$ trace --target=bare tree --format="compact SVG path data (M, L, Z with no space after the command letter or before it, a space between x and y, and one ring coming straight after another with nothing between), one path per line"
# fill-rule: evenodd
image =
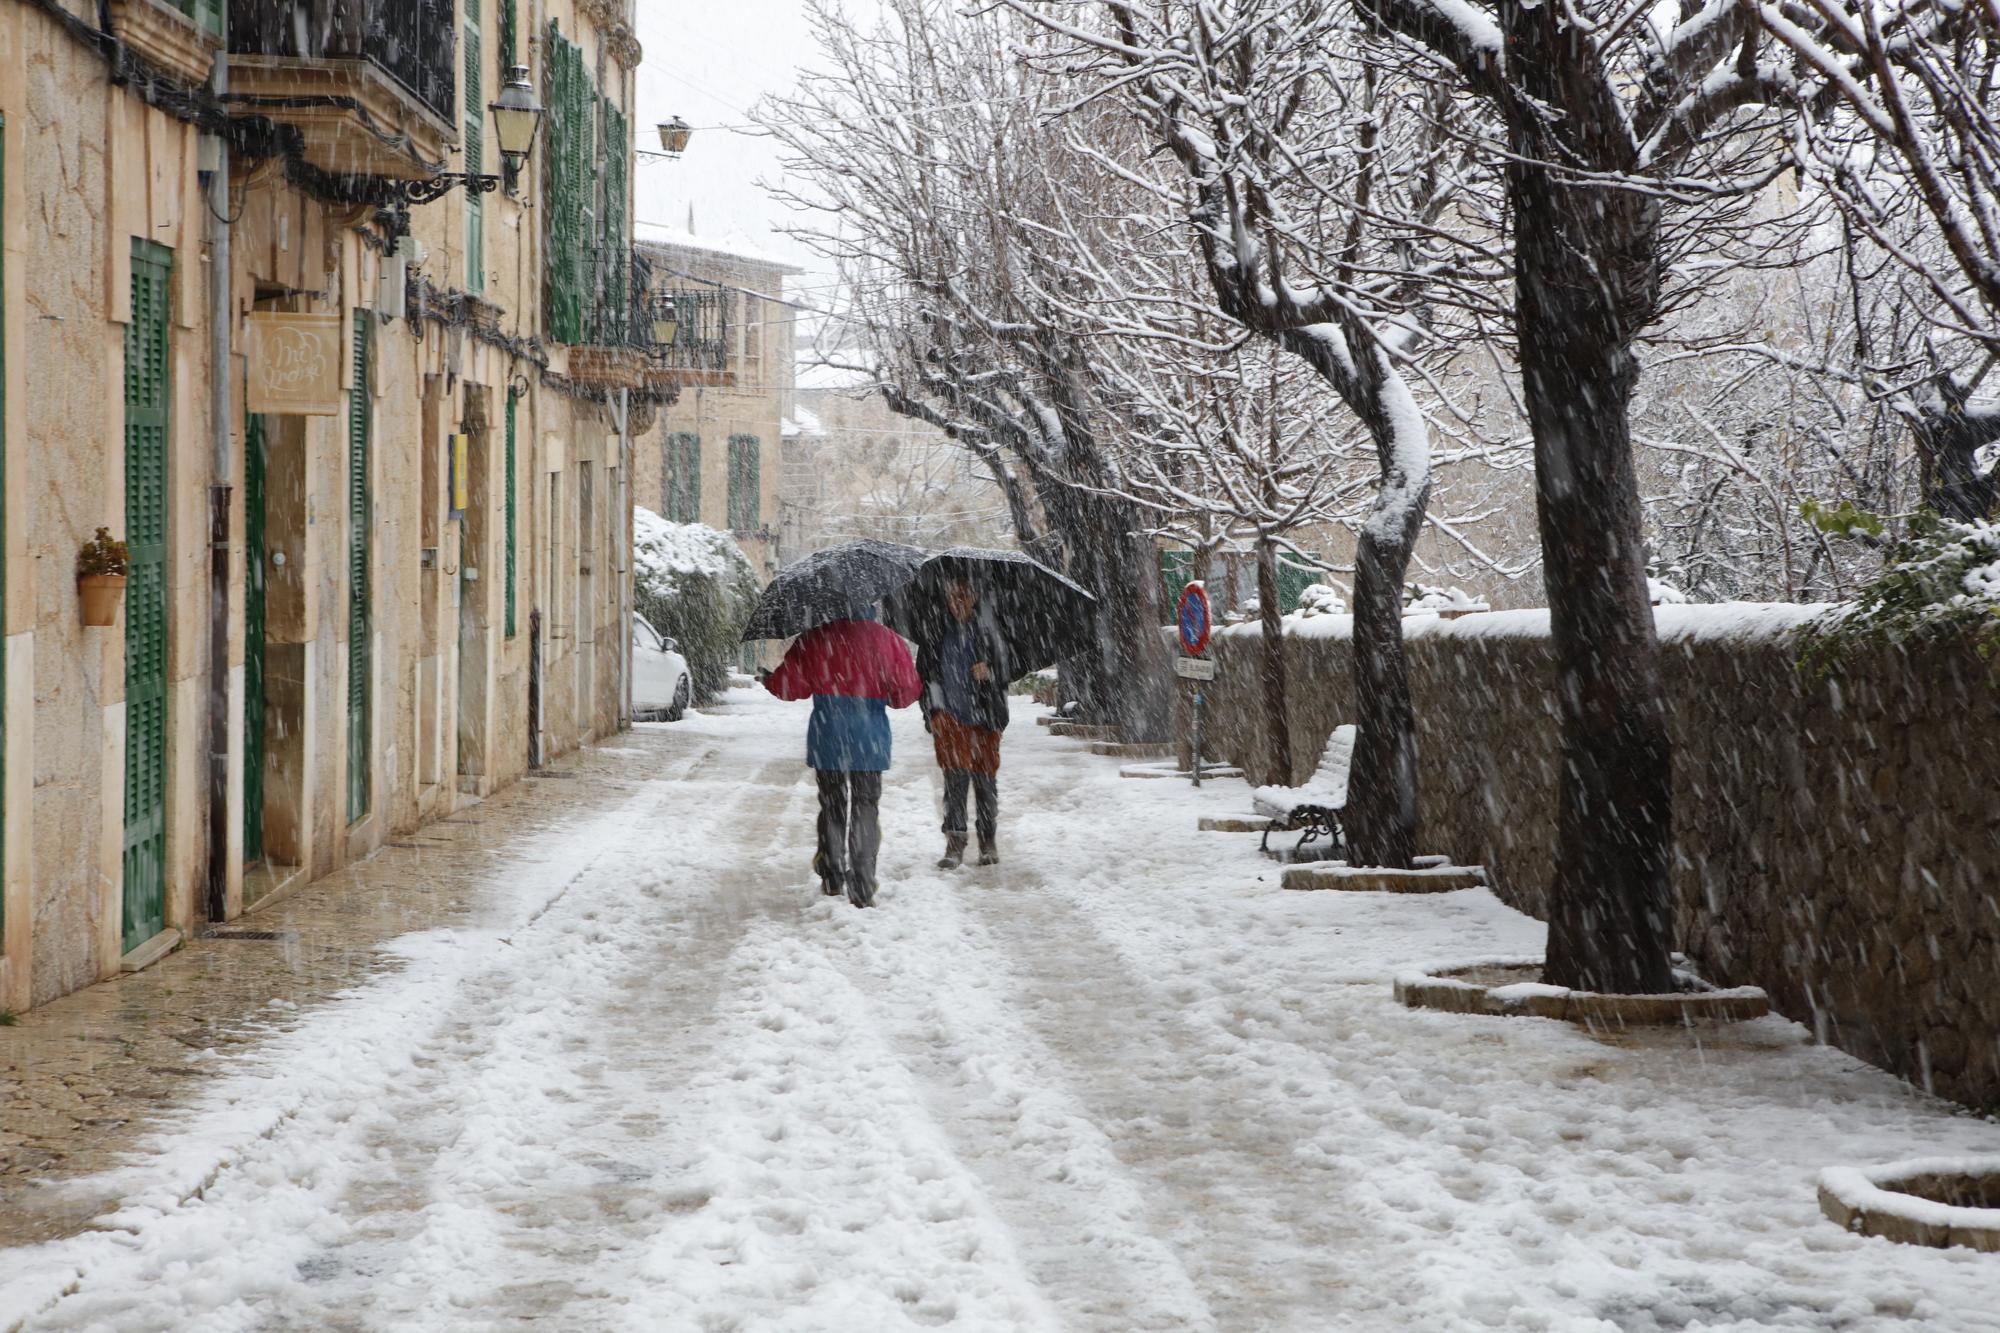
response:
M1131 106L1149 135L1180 167L1178 180L1163 182L1134 159L1097 153L1108 177L1143 183L1192 234L1212 301L1236 324L1301 359L1348 408L1374 445L1377 475L1372 510L1358 532L1354 586L1355 699L1359 732L1346 817L1356 861L1396 867L1412 863L1418 819L1414 717L1401 638L1402 589L1432 490L1432 423L1410 381L1418 358L1441 350L1439 294L1479 310L1498 267L1462 236L1477 235L1480 192L1452 189L1465 158L1442 135L1453 109L1423 82L1357 58L1361 33L1346 6L1333 0L1096 0L1002 0L1067 39L1067 72L1088 74ZM1269 558L1260 561L1261 603L1268 606L1275 592Z
M1759 21L1793 58L1795 159L1837 206L1856 236L1891 260L1919 300L1926 318L1917 347L1878 347L1875 375L1893 380L1924 466L1924 500L1948 519L1975 520L1993 512L2000 488L1992 468L1979 465L1977 450L2000 435L2000 408L1975 405L1972 394L2000 357L2000 74L2000 6L1989 0L1940 5L1907 0L1863 4L1856 0L1767 1L1756 8Z
M824 8L812 13L832 74L804 78L797 93L772 105L767 124L789 151L797 186L786 196L821 219L797 234L845 269L858 294L850 312L871 342L886 399L894 409L929 422L989 461L1003 457L1025 476L1046 526L1044 552L1055 546L1070 574L1098 596L1099 650L1067 673L1086 711L1143 740L1164 735L1168 692L1158 564L1142 518L1122 489L1113 437L1118 427L1097 398L1096 347L1052 293L1065 279L1040 253L1058 207L1047 185L1066 174L1057 139L1034 132L1053 95L1046 82L1008 57L999 26L911 0L894 0L882 26L864 32ZM1029 518L1022 495L1002 481L996 472L1018 519Z
M1535 449L1537 509L1558 676L1561 773L1546 975L1552 982L1621 993L1670 989L1672 932L1670 751L1647 574L1629 411L1639 372L1635 344L1674 299L1671 258L1701 255L1734 233L1727 204L1750 199L1776 175L1778 159L1759 110L1783 91L1784 76L1761 57L1766 44L1753 14L1738 5L1685 3L1671 30L1646 6L1615 0L1533 4L1501 0L1490 8L1460 0L1351 0L1356 11L1403 45L1410 65L1431 71L1481 107L1491 129L1475 143L1504 179L1514 272L1512 332Z

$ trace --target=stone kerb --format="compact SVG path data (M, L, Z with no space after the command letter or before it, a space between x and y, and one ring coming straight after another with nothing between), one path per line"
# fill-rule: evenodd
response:
M1907 657L1889 649L1847 664L1829 680L1800 672L1790 632L1813 608L1671 607L1659 617L1676 789L1674 871L1682 948L1715 983L1762 985L1779 1011L1811 1026L1820 1037L1941 1094L1979 1106L2000 1106L2000 1045L1977 1035L2000 1031L2000 921L1990 907L2000 854L2000 696L1994 668L1966 647ZM1421 845L1484 868L1496 896L1539 917L1553 865L1557 776L1552 657L1544 612L1499 612L1405 627L1418 726ZM1315 617L1286 635L1294 770L1309 771L1333 726L1352 720L1350 627L1345 617ZM1211 642L1219 677L1207 687L1208 758L1242 766L1252 786L1268 782L1272 764L1255 685L1256 628L1230 627Z
M2000 1156L1968 1159L1918 1159L1865 1168L1843 1167L1825 1170L1819 1179L1818 1196L1823 1214L1846 1230L1908 1244L1935 1247L1959 1246L1987 1252L2000 1252Z
M1579 991L1542 982L1543 961L1535 958L1504 958L1454 965L1416 969L1396 976L1393 994L1404 1006L1456 1013L1553 1018L1600 1029L1639 1026L1683 1026L1744 1021L1765 1016L1769 1011L1768 997L1759 987L1714 988L1682 972L1687 989L1665 994L1627 995Z

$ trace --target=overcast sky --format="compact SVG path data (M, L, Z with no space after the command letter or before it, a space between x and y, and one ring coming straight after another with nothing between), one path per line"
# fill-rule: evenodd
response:
M751 109L764 94L790 90L800 65L812 63L814 48L804 14L804 0L725 0L701 5L681 0L638 0L636 26L646 54L638 75L638 148L658 151L656 123L678 113L696 128L686 154L677 161L639 157L634 168L637 220L685 230L692 207L695 235L720 244L739 239L755 250L810 268L812 255L774 229L783 213L758 184L782 176L775 143L728 127L746 127Z

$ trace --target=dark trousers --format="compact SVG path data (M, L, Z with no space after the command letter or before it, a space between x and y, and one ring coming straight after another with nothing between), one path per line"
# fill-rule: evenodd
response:
M997 775L979 774L967 769L949 768L944 770L945 794L944 798L945 812L943 830L947 837L963 839L966 835L967 796L969 787L976 797L978 842L982 848L994 847L997 830Z
M882 773L876 772L815 769L819 799L818 843L823 875L840 888L856 883L872 886L876 883L876 867L880 841L879 805L882 788Z

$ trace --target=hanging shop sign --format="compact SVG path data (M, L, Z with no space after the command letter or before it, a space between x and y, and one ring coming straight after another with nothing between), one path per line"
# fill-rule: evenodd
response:
M250 413L338 416L345 408L341 379L343 342L340 315L253 311L246 324L246 407Z

